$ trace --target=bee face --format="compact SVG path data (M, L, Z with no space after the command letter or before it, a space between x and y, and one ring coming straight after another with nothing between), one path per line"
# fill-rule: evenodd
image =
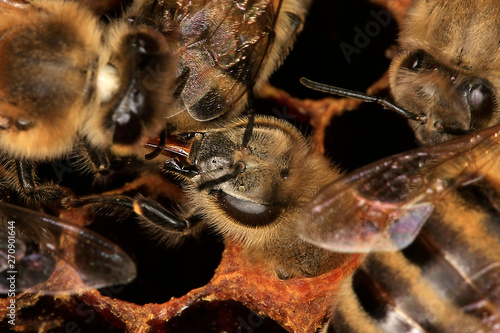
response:
M498 95L500 84L498 77L500 55L498 51L497 42L500 31L497 23L500 7L497 2L488 0L465 2L441 1L416 1L401 31L400 42L402 51L393 61L390 72L391 88L397 104L411 112L427 115L427 122L423 124L411 124L418 139L425 144L442 142L460 135L496 124L499 120L498 109Z
M300 240L296 235L293 225L296 216L311 197L327 182L337 177L338 173L331 169L326 159L313 153L304 138L291 126L283 122L269 118L256 118L251 138L246 146L241 143L248 123L246 119L241 119L221 129L210 130L194 137L189 159L196 169L195 175L186 180L186 195L189 199L189 203L194 209L194 214L202 216L209 225L227 237L241 241L253 259L264 263L281 278L289 278L293 276L315 276L328 271L344 262L349 256L331 253Z
M284 186L289 181L294 181L290 178L290 169L296 166L290 165L292 153L296 150L305 149L305 147L296 147L301 141L293 141L286 135L278 135L274 133L277 129L271 127L259 129L259 137L250 141L246 147L242 147L241 143L245 128L241 126L229 132L215 132L205 134L202 141L197 150L192 151L196 157L195 162L202 171L200 175L193 178L196 183L201 184L211 179L215 179L230 171L233 166L240 161L244 164L242 173L235 178L215 187L230 195L238 197L244 197L258 204L282 206L277 211L285 208L287 202L277 196L276 189Z

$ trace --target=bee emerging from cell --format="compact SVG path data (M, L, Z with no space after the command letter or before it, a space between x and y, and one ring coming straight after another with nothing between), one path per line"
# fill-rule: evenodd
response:
M189 227L194 234L204 225L226 237L242 243L251 260L265 264L271 272L280 278L307 277L317 276L340 266L348 259L349 255L332 253L302 241L297 237L294 227L294 220L302 208L321 187L337 178L339 174L322 155L314 153L304 137L291 125L274 118L256 117L252 130L248 130L249 119L245 116L222 127L218 127L169 139L164 147L162 170L166 177L179 181L188 200L179 211L169 211L158 205L143 205L146 199L102 195L74 200L70 205L74 207L92 204L99 211L103 204L109 207L108 211L120 211L120 207L132 208L154 233L162 233L174 243L181 240ZM157 142L150 142L150 147L155 150Z

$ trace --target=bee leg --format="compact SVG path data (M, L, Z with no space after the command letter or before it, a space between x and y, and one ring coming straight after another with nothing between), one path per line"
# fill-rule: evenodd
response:
M19 189L17 191L23 200L29 205L34 207L43 204L48 201L64 196L64 190L60 187L54 184L50 184L40 185L36 183L35 170L35 166L30 162L24 159L15 160L15 167L17 171Z
M86 154L87 154L92 165L92 169L93 173L96 173L102 176L110 176L111 172L110 163L107 155L103 152L92 148L88 142L84 140L83 148L85 149Z
M134 206L134 212L139 216L147 221L152 223L159 227L173 231L182 231L189 228L191 223L186 219L181 219L177 216L173 214L161 206L158 202L140 196L135 198L133 206Z
M252 87L249 85L247 89L247 93L248 113L247 111L248 117L248 123L246 127L242 141L242 147L247 147L250 140L253 132L254 122L255 108L254 104L255 98Z
M242 147L247 147L250 140L253 132L254 122L254 114L253 110L255 109L251 109L252 112L249 112L248 117L248 123L245 129L244 135L242 141Z
M164 162L162 166L162 170L166 172L172 172L180 174L184 174L189 178L199 174L199 171L188 165L187 166L183 164L179 161L174 158L173 158Z
M105 210L107 214L119 214L123 215L125 208L127 214L134 212L140 219L153 224L158 227L167 231L182 231L191 227L190 223L187 219L183 219L166 209L157 202L140 196L134 198L123 195L100 195L75 200L65 199L63 205L75 208L86 206L94 206L99 210Z
M177 86L173 96L175 99L179 98L186 84L189 77L190 69L186 66L180 76L176 78L175 83ZM160 141L154 151L145 155L145 160L151 160L155 158L161 154L165 145L167 129L166 126L160 134Z
M175 83L177 85L176 89L173 94L173 97L177 99L178 98L179 98L187 82L189 77L190 69L187 67L185 67L180 75L176 78Z
M33 165L28 162L24 159L19 159L21 160L16 160L16 165L18 176L19 182L24 192L28 193L32 193L35 191L34 174Z

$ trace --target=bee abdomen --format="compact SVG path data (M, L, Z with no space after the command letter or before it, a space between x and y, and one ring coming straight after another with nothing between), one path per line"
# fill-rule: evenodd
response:
M476 332L482 329L488 331L487 326L481 319L465 313L458 306L442 297L428 280L423 277L419 267L409 262L400 251L395 253L382 253L369 255L363 264L344 285L338 296L332 317L327 328L327 332L398 332Z
M374 253L367 256L363 264L344 285L338 297L332 318L328 327L328 332L489 332L500 329L498 312L500 301L500 237L497 224L498 212L483 199L480 204L469 200L463 201L464 195L463 191L474 191L477 199L477 188L470 188L451 193L443 205L438 206L414 242L403 251L391 253ZM483 190L485 184L480 184Z

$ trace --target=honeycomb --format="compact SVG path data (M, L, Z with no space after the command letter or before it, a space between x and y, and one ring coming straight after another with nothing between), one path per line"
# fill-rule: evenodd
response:
M326 322L338 285L359 265L359 257L355 255L345 265L319 277L282 280L255 263L249 261L239 244L229 240L225 242L208 231L175 247L164 245L161 237L153 237L136 225L133 218L122 221L96 219L83 208L59 212L62 218L100 232L124 248L137 262L139 274L136 280L127 286L118 286L71 295L47 296L36 292L37 286L30 291L16 295L16 326L9 325L7 314L8 298L0 299L0 331L31 332L85 332L90 331L123 332L315 332ZM387 94L388 84L386 69L394 52L397 27L404 19L410 0L370 0L353 2L337 0L315 0L305 28L294 49L281 68L272 78L257 106L257 111L289 120L310 134L316 150L324 153L343 169L349 170L379 158L411 147L411 137L404 121L391 114L382 112L377 106L366 106L355 100L331 98L299 86L298 80L302 75L318 81L359 90L367 90L374 94ZM112 193L138 193L155 199L170 198L182 201L182 193L174 186L157 175L144 172L131 182L113 189ZM370 13L388 9L394 20L358 52L351 53L346 67L346 55L338 45L343 41L353 46L356 28L363 29L374 19ZM51 277L45 283L45 290L53 285L82 283L72 270L58 265ZM389 137L380 134L391 128ZM108 6L102 5L99 10L107 10ZM394 145L394 137L398 137L398 145Z

